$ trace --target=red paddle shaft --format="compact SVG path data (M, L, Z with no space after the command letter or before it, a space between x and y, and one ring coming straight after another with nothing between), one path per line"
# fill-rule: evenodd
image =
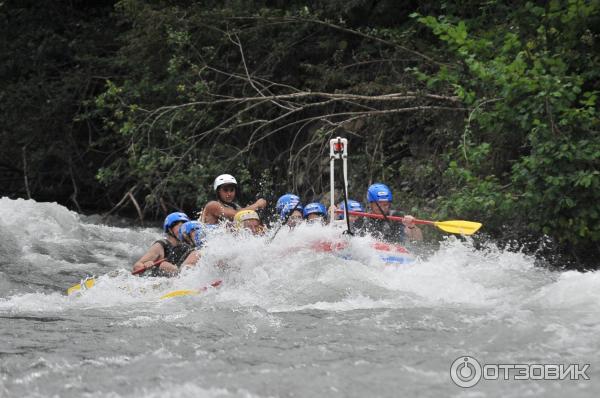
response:
M167 259L164 258L162 259L160 259L153 262L152 265L145 267L136 271L133 271L132 274L133 275L141 274L142 273L149 269L159 265Z
M368 213L362 212L352 211L348 211L349 215L365 217L377 219L388 219L392 221L397 221L402 222L404 219L404 217L394 216L385 216L381 214ZM414 223L417 224L432 225L436 225L433 221L414 219ZM336 213L344 214L344 210L336 210Z

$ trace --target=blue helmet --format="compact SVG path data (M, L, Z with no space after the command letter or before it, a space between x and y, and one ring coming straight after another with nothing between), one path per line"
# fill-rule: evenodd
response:
M304 207L303 214L304 218L307 218L309 214L319 214L323 216L325 219L327 216L327 211L326 206L318 202L314 202L309 204L308 204Z
M181 212L176 212L169 214L165 219L163 227L163 228L165 232L168 232L169 230L173 225L174 224L178 222L187 222L191 220L189 218L185 213Z
M347 200L349 211L353 211L364 212L364 208L363 207L358 201L350 199ZM345 210L345 206L344 202L342 202L338 205L338 209ZM341 214L337 214L336 218L339 220L344 219L344 215L343 213Z
M301 212L303 211L303 207L298 196L293 194L285 194L280 197L277 202L276 207L276 212L279 213L280 218L283 219L293 210L295 209Z
M185 242L185 238L187 237L191 239L193 235L191 235L193 231L197 231L197 232L193 239L195 247L201 247L203 243L203 239L204 239L206 235L201 223L197 221L187 221L180 227L178 235L179 235L179 240Z
M380 201L385 201L392 202L392 193L390 189L387 185L380 183L376 183L369 186L367 194L368 203Z

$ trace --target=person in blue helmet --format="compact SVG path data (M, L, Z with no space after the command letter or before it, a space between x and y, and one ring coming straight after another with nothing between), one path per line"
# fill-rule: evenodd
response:
M402 243L406 241L421 241L423 238L422 232L419 227L414 224L414 217L410 215L405 215L402 223L383 219L378 219L362 218L356 221L355 225L358 230L362 232L368 232L377 238L392 243ZM392 215L391 206L393 198L392 192L388 186L382 183L376 183L369 186L367 193L367 197L371 214L381 214L385 216Z
M278 200L276 204L276 211L282 223L287 223L288 226L293 227L299 223L303 220L303 210L304 208L298 196L290 193L281 196Z
M181 242L178 238L179 231L182 225L190 220L186 214L181 212L175 212L170 214L166 217L163 225L163 229L166 235L163 239L158 240L153 243L148 250L139 260L134 263L133 268L134 273L144 269L143 273L147 273L150 269L150 276L173 276L177 274L181 266L187 258L192 249L188 244ZM158 266L153 266L154 262L164 259Z
M195 266L201 256L199 249L205 244L206 233L201 223L197 221L188 221L181 225L178 232L179 241L183 242L193 248L187 257L183 262L182 266Z
M360 202L357 201L352 199L348 199L347 201L349 209L349 211L363 212L365 211L363 207ZM344 220L345 214L346 213L336 213L336 219L339 220ZM349 215L349 219L351 223L354 223L359 217L357 216ZM340 210L345 210L345 206L344 202L341 202L335 210L339 209Z
M305 220L310 223L320 222L324 224L327 222L327 211L326 206L318 202L314 202L308 204L304 207L303 214Z
M206 234L203 227L201 223L197 221L188 221L183 224L179 229L178 234L179 241L183 242L194 248L198 249L202 247L206 238Z

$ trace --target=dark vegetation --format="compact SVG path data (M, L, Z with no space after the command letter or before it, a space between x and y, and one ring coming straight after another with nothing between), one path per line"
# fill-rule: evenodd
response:
M398 1L394 0L270 1L52 1L8 0L0 3L0 184L3 195L62 203L79 211L112 211L151 219L173 209L196 210L212 196L210 186L215 175L229 171L241 180L247 199L293 191L310 200L328 191L327 140L340 134L351 140L350 196L363 201L366 185L381 180L394 188L397 208L430 219L458 218L482 221L488 235L507 245L516 242L534 252L540 242L550 240L552 249L565 256L558 262L580 268L596 266L600 250L600 142L598 108L600 64L600 1Z

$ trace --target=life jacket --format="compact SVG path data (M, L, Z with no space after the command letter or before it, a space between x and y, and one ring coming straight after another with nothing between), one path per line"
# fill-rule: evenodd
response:
M186 244L181 242L176 245L171 244L169 240L165 239L161 239L154 242L155 243L159 243L163 248L165 255L165 259L166 261L175 265L176 265L179 269L189 254L193 249L192 247ZM165 276L159 268L160 267L153 267L150 276Z
M363 218L356 221L353 225L361 235L368 233L372 235L375 239L390 243L403 243L406 239L404 226L401 222L388 221L381 219L371 219Z

